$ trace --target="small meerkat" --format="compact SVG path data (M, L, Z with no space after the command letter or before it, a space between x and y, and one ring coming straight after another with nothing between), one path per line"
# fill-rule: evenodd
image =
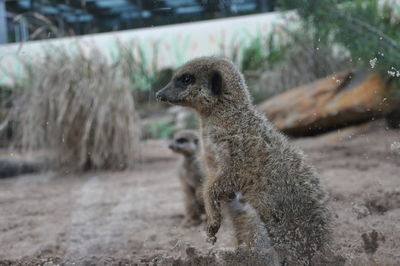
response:
M253 105L243 76L231 61L218 57L202 57L190 61L178 69L169 84L157 93L157 99L174 104L190 107L196 110L200 118L204 162L206 167L206 177L203 195L206 212L208 241L214 243L221 224L221 206L230 200L234 194L240 192L245 200L255 209L268 230L272 243L283 263L297 265L310 265L312 258L315 254L323 251L330 239L330 215L326 207L325 196L319 185L319 181L313 168L305 162L303 153L290 145L287 140ZM239 232L251 226L244 223L234 224ZM239 243L247 241L246 239L237 239ZM239 238L244 234L236 234Z
M183 225L186 227L195 226L202 223L201 216L204 212L204 206L202 196L202 183L204 179L204 173L198 157L199 157L199 137L197 132L193 130L181 130L176 133L169 145L169 148L173 151L182 155L178 170L179 172L179 176L184 194L186 217Z
M235 230L236 238L239 242L236 244L239 246L244 246L244 248L249 248L253 249L258 250L268 249L272 247L270 239L265 225L262 221L256 210L248 203L244 201L243 197L240 192L236 194L235 198L227 203L226 208L230 216ZM246 228L240 227L243 225L249 226ZM252 245L246 246L249 242Z
M235 193L235 198L229 201L225 206L232 221L233 227L235 231L238 249L244 252L250 256L257 256L259 260L264 256L268 254L268 265L280 265L279 261L279 257L272 245L266 226L262 221L258 213L249 203L244 201L243 197L240 192Z

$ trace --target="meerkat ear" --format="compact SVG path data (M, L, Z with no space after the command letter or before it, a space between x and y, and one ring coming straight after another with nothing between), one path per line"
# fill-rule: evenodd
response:
M216 71L211 74L210 83L210 88L212 92L214 95L218 95L221 93L222 89L222 78L219 72Z

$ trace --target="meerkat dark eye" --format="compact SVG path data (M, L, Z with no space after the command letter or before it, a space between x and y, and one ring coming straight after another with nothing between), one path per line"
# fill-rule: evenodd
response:
M180 77L179 81L182 85L186 86L194 83L195 81L195 77L193 75L189 74L184 74Z
M177 143L182 144L187 142L187 139L183 138L178 138L176 141Z
M217 72L213 72L211 76L210 83L210 88L213 93L213 94L218 95L221 93L222 87L222 79L221 75Z

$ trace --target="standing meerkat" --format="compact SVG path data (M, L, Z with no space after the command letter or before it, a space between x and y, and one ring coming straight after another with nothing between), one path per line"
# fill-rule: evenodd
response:
M208 240L214 244L221 222L221 204L228 201L239 191L245 200L257 211L262 221L266 225L273 244L283 262L296 265L309 265L314 254L323 249L330 239L330 217L324 202L324 196L313 168L305 162L303 154L291 146L283 135L261 114L257 112L251 101L248 90L242 75L230 60L217 57L201 57L188 62L177 71L168 85L157 93L157 98L170 103L194 108L200 116L204 163L207 170L203 196L206 210ZM248 226L241 223L234 223L238 231ZM247 241L238 238L239 243Z
M193 130L181 130L176 133L169 145L169 148L173 151L182 155L181 162L180 160L178 171L184 195L185 208L186 214L185 220L183 224L185 227L189 227L199 225L202 221L201 216L204 212L204 206L202 196L202 183L204 179L204 173L199 160L199 137L197 132Z

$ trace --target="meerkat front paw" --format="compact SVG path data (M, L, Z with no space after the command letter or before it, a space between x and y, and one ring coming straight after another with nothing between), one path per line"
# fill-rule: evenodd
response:
M206 241L209 243L211 243L213 246L217 240L217 237L215 236L208 236Z
M216 220L218 221L209 222L208 221L206 230L207 234L207 242L214 244L215 243L217 239L215 235L216 235L220 227L220 221Z

